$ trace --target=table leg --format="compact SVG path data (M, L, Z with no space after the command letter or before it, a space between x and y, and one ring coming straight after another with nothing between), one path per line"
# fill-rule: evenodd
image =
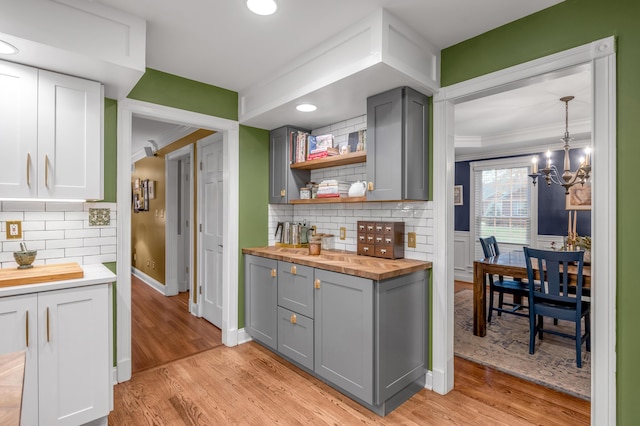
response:
M474 284L473 289L474 293L473 314L473 334L477 336L484 337L486 334L486 291L485 274L484 269L481 263L474 262Z

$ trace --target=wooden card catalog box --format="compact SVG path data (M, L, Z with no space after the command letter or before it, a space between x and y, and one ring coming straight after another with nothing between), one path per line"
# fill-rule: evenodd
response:
M404 222L381 222L357 221L357 254L362 255L392 259L404 258Z

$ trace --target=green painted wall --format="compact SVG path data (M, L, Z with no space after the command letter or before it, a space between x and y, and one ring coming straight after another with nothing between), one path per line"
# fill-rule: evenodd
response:
M237 121L238 117L238 94L232 91L148 68L143 76L129 94L128 98L200 113Z
M636 302L640 299L640 286L637 282L637 257L636 241L640 240L640 228L638 224L639 198L624 195L635 191L634 174L637 168L635 163L640 156L640 145L637 141L640 130L640 26L640 3L636 0L567 0L562 3L446 49L442 53L442 87L446 86L613 35L616 36L617 52L617 210L617 337L617 420L620 425L640 425L640 405L637 400L640 393L640 330L638 326Z
M112 99L105 98L104 103L104 188L103 201L116 203L117 173L117 101Z
M258 247L268 245L267 231L268 227L268 200L269 189L268 185L269 167L269 131L245 126L240 126L239 137L240 141L239 154L241 161L239 173L240 177L239 188L239 241L238 308L238 329L244 328L244 314L245 310L244 297L244 260L242 254L242 247Z

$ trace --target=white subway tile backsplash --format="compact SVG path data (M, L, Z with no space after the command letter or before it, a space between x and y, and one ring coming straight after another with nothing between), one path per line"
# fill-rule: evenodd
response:
M75 203L53 202L5 202L0 203L0 222L10 220L22 220L23 240L6 240L6 235L0 232L0 268L16 267L12 252L20 250L20 242L26 243L29 249L39 250L34 264L44 264L72 262L85 263L112 262L116 260L117 223L115 219L117 215L116 203ZM110 208L112 220L109 226L89 228L88 211L89 207Z

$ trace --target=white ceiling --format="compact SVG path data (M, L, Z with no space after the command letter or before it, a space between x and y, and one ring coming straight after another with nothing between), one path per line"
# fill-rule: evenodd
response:
M558 3L563 0L393 0L277 0L279 8L275 15L266 17L254 15L246 8L244 0L149 0L96 0L101 3L143 18L147 23L147 67L239 92L274 74L298 56L383 7L411 27L438 48L442 49ZM579 120L589 116L591 99L587 75L572 75L457 105L456 112L457 155L477 155L478 150L499 152L507 143L510 148L517 147L529 129L546 128L556 139L562 136L556 129L563 124L563 105L557 100L568 93L577 97L570 105L570 120ZM139 153L148 139L166 141L177 131L172 125L139 118L134 121L133 154ZM317 117L308 121L310 129L315 124L330 125L332 117ZM305 115L301 115L292 117L291 123L304 126ZM364 110L365 98L352 101Z
M239 92L252 85L291 62L298 56L379 9L384 8L403 21L440 49L447 47L561 2L562 0L323 0L277 0L279 8L273 16L258 16L247 10L244 0L98 0L98 2L121 10L145 19L147 23L147 67Z

